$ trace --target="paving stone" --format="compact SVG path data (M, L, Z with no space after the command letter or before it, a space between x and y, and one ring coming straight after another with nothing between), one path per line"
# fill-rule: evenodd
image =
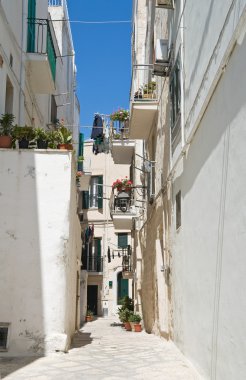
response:
M119 380L123 379L132 380L198 380L202 379L193 368L172 342L168 342L163 339L144 332L139 333L127 332L119 326L109 326L114 322L118 322L116 318L100 318L90 323L85 324L83 328L77 333L74 340L74 344L68 354L61 353L53 354L46 358L18 358L18 360L8 359L0 360L0 372L5 375L4 380Z

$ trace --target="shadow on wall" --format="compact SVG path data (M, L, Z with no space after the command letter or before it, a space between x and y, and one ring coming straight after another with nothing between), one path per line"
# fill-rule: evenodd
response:
M6 343L6 352L1 352L1 362L0 377L10 373L25 364L21 359L6 359L11 356L43 356L45 351L44 342L45 337L44 324L44 313L42 287L40 238L39 211L37 196L37 174L34 153L27 151L2 150L0 152L0 208L1 212L0 225L0 266L1 270L0 285L0 297L1 301L0 316L0 328L3 323L8 326L8 333ZM35 360L33 357L30 361Z

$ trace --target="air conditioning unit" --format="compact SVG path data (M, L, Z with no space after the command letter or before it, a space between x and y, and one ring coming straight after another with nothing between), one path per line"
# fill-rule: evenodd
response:
M156 7L161 8L170 9L174 9L174 0L156 0Z
M168 40L164 39L157 39L156 41L155 60L153 71L153 75L160 76L168 76L169 74L169 57Z

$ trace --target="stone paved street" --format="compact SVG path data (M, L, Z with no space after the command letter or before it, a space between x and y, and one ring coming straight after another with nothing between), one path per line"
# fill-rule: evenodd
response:
M128 332L118 325L112 326L117 319L108 318L106 319L100 318L90 323L87 323L75 337L73 347L67 354L61 353L54 354L46 358L32 359L23 359L17 358L11 359L0 359L0 371L2 379L11 380L115 380L121 379L164 380L196 380L201 378L190 365L173 344L157 337L143 332L140 333Z

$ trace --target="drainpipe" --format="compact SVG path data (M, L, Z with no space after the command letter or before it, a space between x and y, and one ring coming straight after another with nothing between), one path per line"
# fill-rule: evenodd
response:
M184 12L184 0L181 0L180 5L181 5L180 9L181 9L180 30L180 38L181 42L180 47L180 59L181 65L180 72L181 92L181 139L182 149L185 145L185 129L184 110L185 110L184 103L185 98L184 95L184 16L183 18Z
M21 42L21 58L20 73L20 77L19 98L19 106L18 121L19 125L24 125L25 123L24 108L25 97L24 93L25 89L25 68L26 48L26 44L27 16L27 0L22 0L22 33L21 37L22 41Z

